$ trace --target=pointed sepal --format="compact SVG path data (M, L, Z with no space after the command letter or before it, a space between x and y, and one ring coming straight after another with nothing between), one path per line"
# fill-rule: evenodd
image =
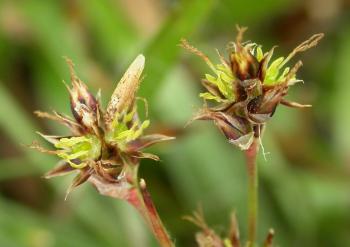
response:
M126 152L136 152L153 145L157 143L172 140L176 138L174 137L168 136L160 134L149 134L151 135L146 135L139 137L139 138L127 143L125 149Z
M66 175L74 171L76 171L76 169L71 166L68 162L61 160L56 167L52 169L43 176L44 178L49 179L54 177Z
M65 199L66 200L71 192L75 189L82 184L87 181L92 174L93 170L92 168L84 168L86 169L81 169L78 175L76 176L75 177L72 182L68 188L66 192Z

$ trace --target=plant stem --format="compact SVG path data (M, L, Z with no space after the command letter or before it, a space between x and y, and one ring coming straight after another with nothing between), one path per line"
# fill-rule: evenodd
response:
M143 199L144 202L147 209L148 214L151 227L161 246L166 247L173 247L175 246L170 237L161 220L154 204L152 200L151 196L146 187L146 182L142 179L141 178L140 184L140 188Z
M135 189L134 194L128 201L138 210L145 220L161 247L175 247L175 245L170 238L170 237L161 220L153 202L149 192L147 191L145 180L141 179L138 189Z
M138 165L133 168L129 166L128 172L130 172L130 176L127 175L125 176L130 178L129 182L126 181L127 179L118 183L113 183L107 182L97 176L91 176L89 180L96 188L100 194L122 200L126 200L133 206L134 206L144 219L152 232L159 243L161 247L175 247L175 244L171 240L159 216L149 193L147 190L145 181L142 178L140 183L137 182L137 171Z
M259 142L258 138L254 138L254 140L249 149L245 151L246 160L248 177L248 236L249 246L254 246L255 244L257 228L258 208L258 169L256 159L257 161L257 156L259 148Z

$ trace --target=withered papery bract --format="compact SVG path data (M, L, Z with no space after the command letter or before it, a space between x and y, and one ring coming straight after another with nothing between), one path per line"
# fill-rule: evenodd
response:
M202 81L203 85L208 91L199 95L205 100L205 106L192 120L213 120L229 141L243 150L248 149L255 138L259 138L263 127L268 120L272 117L278 105L280 104L291 107L302 108L311 106L288 101L284 97L287 93L290 86L303 81L296 78L296 73L303 63L299 61L292 67L286 67L286 65L295 54L302 52L316 45L323 36L323 34L317 34L312 36L307 40L298 46L286 57L280 57L274 60L272 58L275 46L269 51L264 53L260 45L252 42L242 42L243 34L246 28L238 28L238 34L235 42L230 43L228 47L228 57L226 58L219 54L220 64L215 64L203 53L189 44L186 40L182 40L181 44L184 48L201 57L208 65L212 71L211 75L207 73Z
M47 150L35 143L31 147L43 152L56 155L62 159L57 167L48 172L45 177L49 178L66 174L78 170L78 174L74 179L67 193L87 180L91 177L94 184L101 183L120 183L122 189L134 183L137 176L137 168L140 158L147 158L158 160L156 155L142 152L143 149L156 143L174 138L159 134L144 135L144 131L150 124L149 120L141 121L138 116L135 95L140 83L140 77L144 67L145 59L143 55L139 55L132 63L118 84L105 111L102 109L100 101L89 92L87 87L76 75L73 64L68 58L67 60L71 73L71 87L67 86L70 96L70 102L73 118L57 113L36 112L37 116L55 120L69 128L71 132L71 136L56 136L40 134L44 138L55 146L56 150Z

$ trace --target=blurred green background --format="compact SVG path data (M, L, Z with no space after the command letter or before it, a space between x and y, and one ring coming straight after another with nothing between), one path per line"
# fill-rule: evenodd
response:
M229 144L210 122L198 122L184 129L186 123L202 104L197 96L202 90L199 79L208 69L203 61L177 46L183 36L216 60L215 47L224 53L226 44L235 38L235 23L250 27L244 38L262 44L265 50L278 43L277 55L286 54L313 33L324 32L326 36L319 46L298 56L305 63L298 76L306 82L293 87L288 98L304 103L311 103L314 107L305 111L279 107L273 119L269 124L263 141L265 149L269 154L266 161L260 156L260 197L259 238L261 242L270 226L276 230L276 246L290 247L294 246L323 247L350 246L350 133L347 129L350 125L350 2L345 0L256 0L252 1L214 0L55 0L0 0L0 243L0 247L105 246L145 247L158 245L135 210L124 202L102 197L88 184L76 189L65 202L64 193L72 177L57 178L48 181L41 178L42 174L54 166L57 159L28 149L22 146L40 138L34 132L39 130L45 133L68 133L65 129L49 121L43 121L34 117L33 111L38 109L48 111L53 109L69 114L68 94L61 80L69 81L69 71L62 56L73 58L78 74L95 94L101 87L103 102L107 101L123 72L139 52L146 55L145 78L138 93L149 100L153 130L177 135L177 140L167 144L159 145L151 151L159 155L163 162L143 161L140 176L145 178L162 218L178 246L195 246L194 235L196 227L181 219L183 215L190 214L200 203L204 209L208 223L220 234L226 234L230 211L236 210L240 222L242 239L246 236L246 177L243 154Z

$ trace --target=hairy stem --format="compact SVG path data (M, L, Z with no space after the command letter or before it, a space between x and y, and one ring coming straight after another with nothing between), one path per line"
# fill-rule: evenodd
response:
M259 142L258 138L255 138L249 149L245 151L246 160L248 177L248 235L249 247L255 246L257 228L258 208L258 169L256 159L257 161L257 157L259 146Z

